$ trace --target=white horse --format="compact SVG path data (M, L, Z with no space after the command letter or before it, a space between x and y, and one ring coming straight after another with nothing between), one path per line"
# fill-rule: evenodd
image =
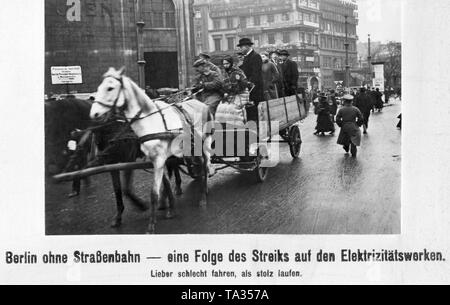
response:
M181 111L174 106L169 105L161 101L152 101L137 84L123 74L124 68L118 71L111 67L108 72L104 75L104 79L98 88L95 101L92 107L90 115L93 120L112 110L122 110L136 135L141 139L141 148L154 167L154 182L151 194L152 215L148 230L148 234L154 234L156 226L156 208L162 198L161 194L163 184L169 200L169 206L165 218L173 218L174 198L169 180L165 171L165 166L167 159L173 156L180 158L184 156L183 146L174 142L177 132L186 135L185 121ZM211 132L203 132L203 125L213 120L208 106L195 99L182 103L183 113L198 125L202 124L200 130L204 139L201 156L197 156L202 166L201 176L203 188L199 205L206 206L207 198L207 177L213 175L214 171L211 165L211 154L212 136Z

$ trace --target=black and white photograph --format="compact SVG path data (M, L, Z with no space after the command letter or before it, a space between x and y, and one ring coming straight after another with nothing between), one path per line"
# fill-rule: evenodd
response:
M45 221L46 235L188 234L401 234L401 146L402 66L401 1L287 0L143 0L129 1L45 0Z
M450 41L446 36L449 26L450 1L444 0L120 0L6 0L0 11L0 67L1 106L0 142L0 284L99 284L182 285L174 288L157 286L152 291L172 304L250 302L282 304L280 297L293 295L298 289L281 290L271 286L324 284L449 284L449 197L450 105L445 98L450 92Z

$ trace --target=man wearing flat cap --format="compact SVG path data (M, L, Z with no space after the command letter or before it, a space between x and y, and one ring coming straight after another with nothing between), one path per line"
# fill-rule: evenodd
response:
M250 95L250 100L255 103L255 107L248 108L247 112L248 114L248 119L251 120L256 121L258 117L257 109L258 103L264 100L263 89L262 64L263 64L261 56L253 50L253 42L248 38L242 38L239 42L238 46L244 57L243 64L239 67L244 73L249 81L255 85L255 86Z
M298 87L298 81L299 75L297 63L289 59L290 53L286 50L280 50L280 58L283 63L282 64L283 76L285 84L285 90L286 96L296 95Z
M200 59L195 62L193 66L196 70L197 74L196 78L193 92L195 93L201 91L201 93L197 95L198 99L204 103L208 106L212 114L215 115L218 106L223 96L223 84L221 76L212 70L210 65L204 59Z
M222 73L221 69L211 62L211 57L208 53L204 52L202 52L199 54L199 58L204 60L210 67L211 70L215 72L221 76Z

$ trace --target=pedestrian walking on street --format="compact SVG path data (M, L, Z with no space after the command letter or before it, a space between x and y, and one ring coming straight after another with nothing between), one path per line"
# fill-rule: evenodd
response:
M279 79L279 73L277 67L274 63L270 61L268 52L262 52L261 56L263 63L262 67L264 98L267 100L278 99L277 83Z
M282 50L280 53L280 57L283 63L282 66L284 82L285 82L285 92L286 96L291 96L297 94L298 84L298 80L299 76L298 67L297 63L289 59L290 53L286 50Z
M258 106L259 102L264 101L263 87L262 66L262 58L253 48L254 43L248 38L242 38L237 46L241 49L240 50L244 57L242 65L239 67L244 73L249 81L255 85L250 95L250 100L256 105L247 109L248 120L257 121L258 117Z
M337 143L343 147L347 154L350 151L353 157L357 157L357 149L361 144L361 133L360 126L362 126L364 122L363 114L361 112L357 107L352 106L353 96L351 95L345 95L343 98L344 105L339 111L336 118L337 125L341 128Z
M335 90L331 90L330 93L329 106L330 104L330 112L331 118L333 123L335 123L335 117L337 113L338 109L338 103L337 103Z
M367 131L369 127L369 121L371 113L371 111L374 107L373 100L366 91L367 90L363 87L362 87L359 94L356 98L355 102L355 106L359 109L363 116L364 120L363 129L364 127L364 134L367 134Z
M375 92L373 94L375 101L375 109L379 110L377 111L380 112L381 112L384 107L384 104L382 98L383 94L380 92L379 88L376 88Z
M317 123L315 135L320 135L324 136L326 132L330 132L330 135L333 135L335 132L335 128L334 124L331 119L330 108L327 98L325 94L321 94L320 96L319 94L319 103L317 106Z

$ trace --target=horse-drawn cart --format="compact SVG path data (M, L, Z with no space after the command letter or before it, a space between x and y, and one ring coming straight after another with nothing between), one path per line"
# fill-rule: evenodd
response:
M308 103L297 96L290 96L283 98L261 102L258 107L258 122L252 125L252 121L244 126L235 128L227 125L223 128L216 129L215 134L215 153L212 157L212 163L223 165L216 170L226 169L230 167L242 172L255 172L256 176L258 182L264 182L267 177L269 167L274 166L271 149L274 144L285 143L289 144L291 154L293 158L298 158L300 154L302 142L299 122L305 119L308 114ZM218 143L224 143L219 146Z

